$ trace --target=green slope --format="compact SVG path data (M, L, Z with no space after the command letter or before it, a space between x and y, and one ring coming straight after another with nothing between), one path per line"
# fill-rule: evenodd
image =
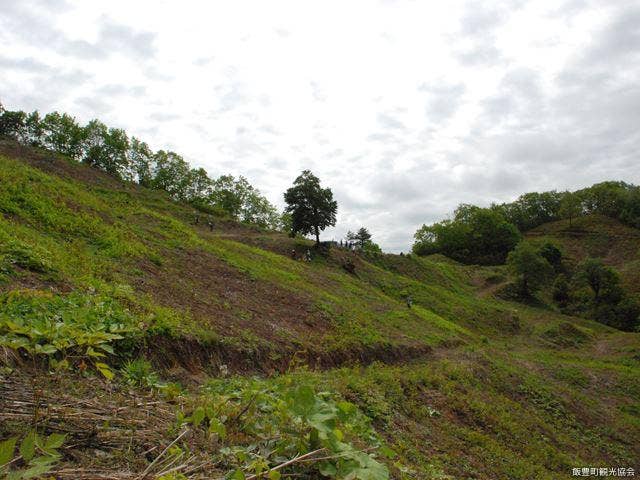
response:
M570 267L574 267L588 257L601 258L604 263L613 267L620 272L624 287L634 293L640 293L640 230L625 225L614 219L598 215L575 218L571 223L567 220L549 223L536 228L527 233L527 237L535 242L550 241L560 246L565 253L566 259Z
M175 409L188 409L201 396L201 385L221 371L269 376L264 385L303 381L353 402L371 420L378 433L398 455L386 461L394 478L484 478L542 479L571 478L571 467L638 466L640 422L640 342L637 334L619 332L588 320L561 315L548 308L536 308L493 298L485 284L503 273L500 269L462 266L440 257L381 255L365 258L336 249L309 262L290 259L289 251L309 248L307 242L218 219L213 232L194 224L194 210L171 201L163 194L116 181L95 170L46 154L2 143L0 163L0 327L7 399L25 387L80 405L97 392L106 416L113 402L129 403L121 373L107 384L93 366L104 362L114 374L128 358L147 357L161 377L180 381L187 388L178 402L160 393L149 393L152 439L165 447L174 437ZM60 471L89 472L138 472L153 460L124 455L117 442L84 442L62 412L47 419L76 440L66 453ZM105 357L77 355L78 349L52 381L44 365L25 361L15 348L38 349L35 359L44 357L47 344L64 348L64 338L83 338L100 349L105 333L124 337L105 341L116 349ZM0 414L0 438L27 430L29 422ZM222 445L190 439L193 455L215 455ZM133 452L149 447L149 438L130 435ZM100 440L105 419L97 414L94 427ZM353 275L341 267L348 258L357 266ZM242 441L251 442L251 432L242 431ZM206 475L225 471L218 463ZM413 297L413 308L406 307L405 295ZM97 458L89 453L96 447L103 453ZM108 430L125 436L125 427ZM8 403L5 412L19 407Z

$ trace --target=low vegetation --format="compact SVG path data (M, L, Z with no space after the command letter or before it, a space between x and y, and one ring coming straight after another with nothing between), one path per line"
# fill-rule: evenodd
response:
M234 193L219 204L199 205L176 194L169 181L154 189L143 174L132 183L110 172L99 148L83 164L38 148L25 147L22 139L0 139L0 429L0 472L15 478L92 478L227 479L332 478L344 480L502 478L569 479L574 467L636 466L640 428L640 354L634 284L638 247L636 230L614 218L588 214L586 208L602 209L584 201L581 213L527 230L501 209L460 208L454 220L422 229L426 247L419 254L393 255L380 252L366 227L349 236L345 244L314 246L312 241L246 223ZM73 135L58 139L56 152L83 152ZM332 220L331 211L322 221L304 216L306 233ZM528 196L518 206L545 204L544 197ZM104 140L105 130L92 124L93 135ZM296 213L293 207L285 219L291 228ZM59 116L55 121L74 126L70 118ZM22 125L42 125L25 117ZM216 225L207 225L209 208Z

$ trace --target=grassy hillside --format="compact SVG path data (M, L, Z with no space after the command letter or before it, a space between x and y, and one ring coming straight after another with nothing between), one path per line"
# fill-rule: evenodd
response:
M217 218L213 231L197 223L192 207L172 202L165 194L120 182L93 169L7 142L0 144L0 339L1 352L0 438L21 437L34 425L40 434L67 433L55 471L60 478L138 478L143 471L152 479L162 471L188 478L218 478L240 467L250 479L259 458L283 462L302 447L277 444L297 426L283 406L303 403L301 384L319 393L314 405L335 412L348 400L361 412L346 420L338 415L347 439L388 467L392 478L554 479L571 477L572 467L638 467L640 422L640 340L637 334L619 332L594 322L494 298L490 287L504 272L499 268L462 266L444 258L388 255L364 257L338 249L315 254L311 262L292 259L290 251L305 252L310 243ZM631 248L608 245L611 260L622 254L630 276L639 270L626 260ZM190 432L179 438L177 427L187 415ZM274 442L284 449L280 458L264 450ZM197 422L193 420L210 408L217 414ZM348 259L356 265L354 275L342 268ZM300 463L280 469L283 475L302 467ZM275 436L274 419L283 422ZM564 235L559 228L542 234ZM169 455L163 450L178 438ZM405 302L407 294L413 298L412 309ZM316 472L302 478L323 478Z
M569 266L574 267L587 257L602 258L604 263L613 267L620 272L625 288L635 293L640 293L640 230L624 225L613 218L597 215L591 215L574 219L571 223L567 220L548 223L538 227L527 233L527 237L536 242L543 242L549 240L561 247Z

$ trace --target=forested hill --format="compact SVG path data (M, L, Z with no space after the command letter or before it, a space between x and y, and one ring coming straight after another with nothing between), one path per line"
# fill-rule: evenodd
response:
M242 176L223 175L212 179L203 168L194 168L178 153L161 149L155 151L144 141L119 128L109 127L98 119L93 119L83 126L72 116L66 113L52 112L42 115L37 111L30 112L6 110L0 102L0 137L11 139L23 146L46 149L104 172L114 178L131 182L152 189L165 191L175 200L188 203L203 211L227 216L263 227L278 228L282 226L282 218L273 205Z
M369 480L442 478L507 479L570 479L574 468L587 466L636 468L640 452L640 340L637 333L624 332L588 318L563 312L544 289L527 301L504 293L513 275L505 266L466 266L442 255L393 255L332 245L314 249L312 241L234 219L226 211L200 209L164 190L149 188L48 150L3 137L0 148L0 472L41 472L57 478L164 478L328 478ZM565 229L531 230L532 238L565 238ZM580 263L582 254L566 242L562 252ZM620 254L614 245L606 255L613 265Z
M544 224L565 220L571 225L572 220L587 216L597 215L615 220L629 227L640 228L640 187L623 181L606 181L573 192L567 191L530 192L522 195L512 203L493 204L487 208L466 204L459 205L450 219L428 225L423 225L415 234L414 252L423 255L435 253L442 253L462 262L469 263L494 264L503 263L507 255L520 240L522 235Z
M466 264L506 265L513 281L504 283L499 293L510 298L528 302L535 301L552 304L564 313L588 317L623 330L636 331L640 328L640 299L638 295L638 246L640 218L640 187L623 182L608 181L574 192L560 192L528 193L509 204L493 204L487 208L463 204L455 210L453 218L423 226L416 232L413 250L418 255L442 254Z

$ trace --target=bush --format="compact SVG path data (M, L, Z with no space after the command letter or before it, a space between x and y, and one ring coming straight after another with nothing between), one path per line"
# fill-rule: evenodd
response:
M633 299L627 297L618 302L613 304L607 303L601 304L596 307L594 311L594 318L599 322L624 331L636 331L640 325L640 304Z
M510 270L517 278L517 283L522 295L529 296L541 287L551 274L552 268L546 259L528 242L522 242L508 255L507 264Z
M604 265L601 259L587 258L579 265L577 276L578 280L587 284L593 292L596 304L603 300L613 303L614 298L619 299L620 295L619 284L620 279L618 273L612 268Z
M562 253L560 249L554 244L550 242L546 242L540 247L539 251L540 255L547 260L547 262L555 269L553 270L559 271L562 265Z

